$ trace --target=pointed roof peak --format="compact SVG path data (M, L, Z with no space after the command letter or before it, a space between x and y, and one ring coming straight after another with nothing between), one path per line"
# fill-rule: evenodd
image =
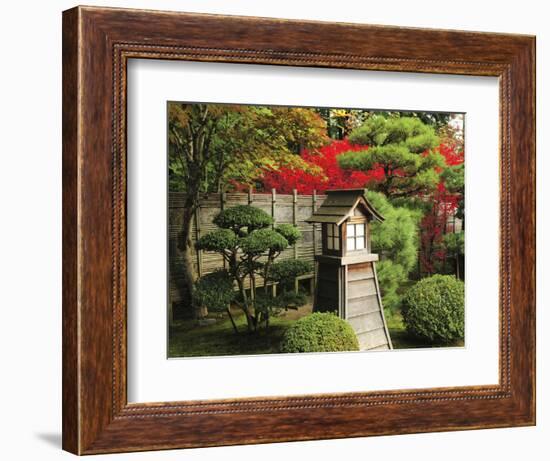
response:
M372 216L376 220L383 221L384 217L380 214L368 200L365 194L366 190L363 188L357 188L353 189L332 189L326 191L327 197L323 203L306 222L315 223L333 223L339 225L348 218L353 215L355 208L361 203Z

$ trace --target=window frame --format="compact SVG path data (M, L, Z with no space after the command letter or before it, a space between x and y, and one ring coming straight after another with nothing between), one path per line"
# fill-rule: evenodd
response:
M352 252L368 250L369 252L368 231L367 220L356 221L352 221L354 220L346 222L346 240L345 244L346 252ZM363 239L363 244L362 248L357 248L357 240L362 237ZM363 234L358 236L357 230L361 225L363 229ZM349 248L349 244L350 240L354 242L353 248ZM353 236L349 231L352 226L353 228Z
M334 223L327 223L326 225L325 240L325 244L327 251L336 252L340 252L342 247L341 242L341 233L340 226Z

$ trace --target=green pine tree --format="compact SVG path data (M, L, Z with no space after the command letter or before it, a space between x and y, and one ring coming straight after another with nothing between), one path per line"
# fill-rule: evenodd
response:
M369 171L379 167L383 168L385 176L383 180L373 185L372 189L382 192L390 199L408 197L412 194L428 192L434 189L439 182L440 168L444 166L444 157L432 148L439 145L439 139L433 127L422 122L419 118L411 117L386 118L381 116L375 116L370 118L362 125L351 132L349 139L353 144L365 145L370 146L366 150L346 152L338 157L338 162L342 168L352 170Z

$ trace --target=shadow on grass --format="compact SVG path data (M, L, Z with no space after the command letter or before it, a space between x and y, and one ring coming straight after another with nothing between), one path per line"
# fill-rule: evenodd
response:
M223 356L228 355L249 355L279 353L279 345L286 329L292 325L295 321L277 317L272 318L269 328L250 333L246 329L246 323L243 314L235 318L240 333L236 334L228 318L216 319L216 323L204 326L197 326L194 321L178 321L170 328L169 343L169 357Z

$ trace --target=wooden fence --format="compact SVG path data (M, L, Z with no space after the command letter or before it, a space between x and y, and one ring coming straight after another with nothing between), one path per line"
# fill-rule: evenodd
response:
M213 219L223 209L238 205L252 205L261 209L273 216L276 224L288 223L296 225L302 233L302 237L297 244L285 250L277 260L297 259L314 262L316 255L321 253L322 246L320 224L306 224L305 220L325 201L326 195L300 195L295 192L291 194L277 194L275 189L270 193L216 193L206 194L201 197L192 226L192 242L194 243L202 236L216 228ZM178 307L181 299L182 281L182 259L179 247L183 222L183 208L185 200L185 193L170 192L169 197L169 300L171 308ZM219 255L211 252L197 251L193 248L192 258L195 275L199 277L224 266L223 258ZM304 276L312 280L311 289L314 289L314 273ZM262 286L261 279L257 286Z

